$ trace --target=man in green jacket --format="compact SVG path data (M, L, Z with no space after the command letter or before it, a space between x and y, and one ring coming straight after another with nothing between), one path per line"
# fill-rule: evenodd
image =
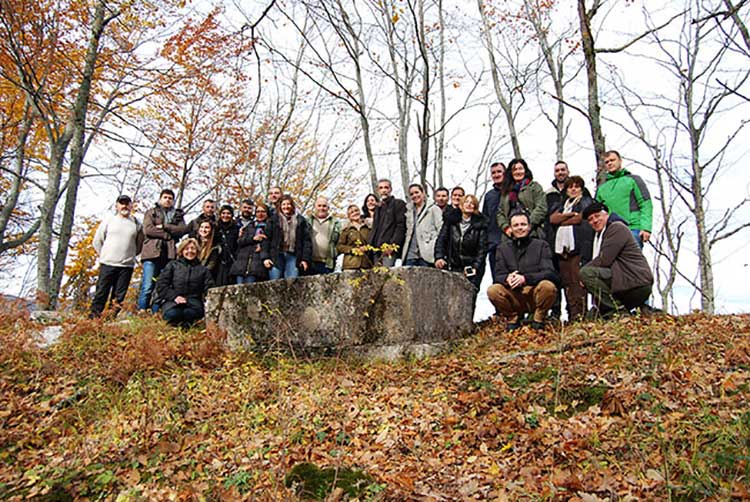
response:
M620 154L614 150L606 151L603 157L607 175L606 181L597 189L596 199L609 207L611 213L615 213L624 220L627 224L640 247L650 239L652 227L652 201L648 190L642 178L631 173L622 167L622 160Z

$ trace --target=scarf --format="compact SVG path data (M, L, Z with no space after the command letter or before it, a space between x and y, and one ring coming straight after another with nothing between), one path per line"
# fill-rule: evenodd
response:
M286 215L279 213L279 220L282 231L283 242L282 243L282 251L287 252L294 252L296 241L296 215L294 214L288 217Z
M569 253L575 249L575 241L573 225L560 225L557 230L555 242L555 253L560 254ZM580 201L581 196L574 198L570 198L565 201L563 209L563 214L573 212L573 207Z
M529 184L531 180L527 178L525 178L519 182L514 183L511 188L511 190L508 195L509 201L511 205L511 209L515 208L519 202L519 194L522 189Z

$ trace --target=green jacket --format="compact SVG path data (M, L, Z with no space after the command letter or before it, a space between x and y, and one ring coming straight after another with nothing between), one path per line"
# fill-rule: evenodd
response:
M625 169L621 169L613 173L608 173L606 180L597 190L596 195L597 200L607 205L611 213L615 213L626 221L631 230L643 230L650 233L652 229L652 201L648 190L642 178L629 172Z

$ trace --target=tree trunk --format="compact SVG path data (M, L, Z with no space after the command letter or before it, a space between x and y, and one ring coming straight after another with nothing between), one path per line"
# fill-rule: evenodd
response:
M597 172L597 186L606 181L606 172L603 167L602 156L606 150L604 137L601 126L601 111L598 96L598 77L596 65L596 55L593 35L591 29L591 21L597 10L599 0L594 0L595 4L590 11L586 9L585 0L578 0L578 13L588 85L588 119L590 126L592 140L594 148L595 160L598 167Z

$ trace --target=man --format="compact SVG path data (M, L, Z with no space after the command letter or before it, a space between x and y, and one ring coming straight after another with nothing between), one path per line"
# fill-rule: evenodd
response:
M115 202L116 212L100 224L94 237L93 245L99 255L99 273L94 298L91 305L90 316L95 317L101 315L109 298L113 298L115 315L119 310L126 295L134 269L136 256L141 252L143 241L142 227L139 221L132 215L132 201L128 195L120 195Z
M651 294L654 279L650 268L640 248L634 240L628 226L622 221L610 215L607 206L599 202L594 202L583 211L582 216L588 221L595 233L593 247L593 259L581 269L580 273L584 287L593 296L601 315L607 316L623 310L628 311L634 308L645 309L644 304Z
M569 176L569 169L566 161L558 160L554 166L554 177L551 185L545 193L547 205L547 212L544 225L547 242L552 250L554 250L558 225L553 225L550 220L550 216L556 211L562 209L564 203L567 198L565 183ZM558 290L558 294L554 303L551 309L551 317L555 319L559 319L561 315L561 303L562 299L560 290ZM552 256L555 270L559 275L560 269L557 256L554 252Z
M176 241L187 232L189 227L185 224L182 209L173 207L175 195L171 189L163 189L160 194L159 201L154 208L147 210L144 216L143 227L144 238L141 256L143 267L143 274L140 293L138 301L138 308L142 310L148 309L151 303L151 296L156 279L168 262L176 257Z
M531 325L533 329L543 329L547 312L555 300L558 278L553 268L550 248L546 241L530 236L531 226L527 212L512 213L510 220L512 241L505 242L497 247L495 282L487 291L488 297L494 306L498 314L510 318L505 330L512 331L520 327L520 316L529 313L533 313Z
M490 264L490 270L493 277L493 282L495 282L495 259L496 251L501 239L502 232L497 223L496 215L498 210L505 170L505 165L501 162L493 162L490 167L490 173L492 184L492 188L485 194L482 209L482 213L488 222L487 238L488 240L488 250L487 254ZM481 270L477 271L480 276L480 282L483 275L486 264L486 260L482 260Z
M276 206L283 195L282 188L278 186L270 187L266 199L269 212L269 218L276 214Z
M320 196L316 199L314 206L314 213L309 221L311 229L312 243L312 248L313 274L328 274L333 272L335 265L337 254L336 249L341 231L341 224L329 214L329 202L326 197Z
M370 234L370 245L380 249L374 256L374 264L393 268L397 257L400 253L405 241L406 233L406 207L405 202L392 196L392 186L390 180L382 179L378 181L377 190L381 198L381 202L375 211L372 230Z
M250 198L246 198L241 201L240 209L240 213L236 219L236 224L240 229L244 227L248 224L254 222L254 201Z
M449 197L449 193L448 189L444 187L439 187L441 188L436 189L434 193L435 204L439 207L441 211L444 211L448 205Z
M197 238L197 233L201 223L205 221L209 221L215 226L217 222L216 211L216 204L214 200L210 199L206 199L203 203L202 208L202 213L199 215L188 224L188 234L190 237Z
M641 248L650 238L652 226L652 202L648 189L640 177L632 174L622 167L622 160L620 154L614 150L609 150L603 155L604 165L607 172L606 181L597 190L595 198L607 206L611 212L616 214L624 220Z
M455 186L451 191L451 205L455 208L460 209L460 204L461 200L465 195L465 190L460 186Z

